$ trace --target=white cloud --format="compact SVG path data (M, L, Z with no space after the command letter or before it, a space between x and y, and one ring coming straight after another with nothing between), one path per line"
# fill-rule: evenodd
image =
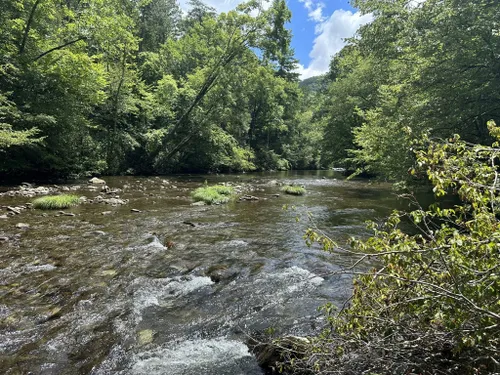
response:
M306 10L308 11L308 15L311 20L315 22L320 22L324 21L323 10L325 8L325 4L323 2L316 0L299 0L299 2L303 3Z
M313 48L309 55L312 60L308 67L300 65L298 71L303 79L317 75L327 73L331 57L341 50L346 44L344 39L354 36L358 28L362 25L372 21L373 16L369 14L362 15L360 12L353 12L340 9L335 11L328 19L316 25L316 32L317 36L314 42ZM307 3L313 0L303 0L307 8Z

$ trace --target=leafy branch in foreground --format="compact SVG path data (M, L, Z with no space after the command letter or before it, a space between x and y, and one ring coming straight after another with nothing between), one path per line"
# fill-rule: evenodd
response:
M500 224L498 163L500 151L500 128L490 121L490 133L498 140L491 147L469 144L456 137L439 144L431 141L427 150L417 152L418 167L426 169L437 197L453 194L460 198L461 204L446 207L437 203L426 209L419 206L410 213L394 212L383 225L370 224L375 234L367 240L352 240L348 248L338 248L329 237L312 229L306 233L307 244L320 243L325 250L353 259L351 266L341 271L355 275L353 296L339 309L330 304L322 307L327 319L327 325L319 335L311 339L306 353L287 351L281 368L288 373L353 374L486 374L497 373L500 367ZM366 261L375 260L376 267L367 271ZM414 229L408 230L408 223L413 223Z

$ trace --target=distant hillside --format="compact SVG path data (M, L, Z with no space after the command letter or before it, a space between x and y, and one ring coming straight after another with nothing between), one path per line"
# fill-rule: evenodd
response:
M303 90L313 92L318 92L324 87L325 83L325 75L319 75L321 76L316 76L308 78L300 82L299 85Z

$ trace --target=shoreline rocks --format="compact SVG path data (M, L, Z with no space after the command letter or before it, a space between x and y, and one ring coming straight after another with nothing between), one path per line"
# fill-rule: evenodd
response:
M0 196L5 196L14 197L18 196L22 197L31 198L42 195L47 195L55 193L59 191L59 187L54 187L40 186L35 188L30 184L25 183L21 185L16 189L11 190L1 193L0 192Z
M308 338L304 337L290 335L274 339L267 337L263 334L256 334L248 340L247 345L251 351L255 356L259 366L265 370L267 374L278 374L276 362L282 362L284 357L299 358L303 358L311 342Z

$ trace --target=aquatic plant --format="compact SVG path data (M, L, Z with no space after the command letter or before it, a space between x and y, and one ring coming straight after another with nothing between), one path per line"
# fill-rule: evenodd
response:
M210 186L204 186L199 188L192 192L192 196L195 201L202 201L208 204L220 204L227 203L231 198L234 194L234 190L232 187L220 185Z
M35 199L32 203L34 208L39 209L47 210L54 209L63 209L78 205L80 201L78 196L72 195L62 194L64 195L48 196L42 197Z
M300 186L288 185L282 187L281 191L287 194L294 195L299 195L297 196L303 195L306 193L306 189Z

